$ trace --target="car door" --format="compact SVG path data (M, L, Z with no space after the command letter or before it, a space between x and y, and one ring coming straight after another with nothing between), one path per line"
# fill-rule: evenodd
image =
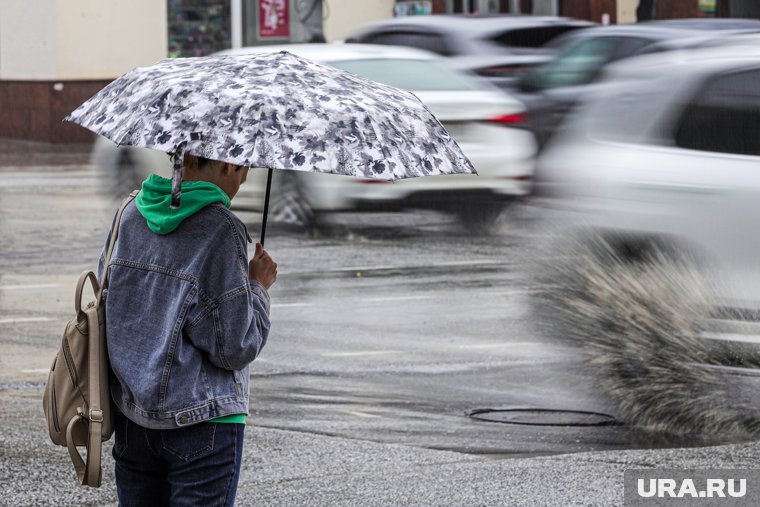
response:
M629 178L636 185L637 199L663 209L658 227L667 228L699 248L697 252L704 253L706 263L715 270L718 286L733 300L760 303L760 229L757 224L760 216L760 85L760 67L717 74L706 80L680 110L672 125L672 146L662 149L653 148L640 159L638 176Z

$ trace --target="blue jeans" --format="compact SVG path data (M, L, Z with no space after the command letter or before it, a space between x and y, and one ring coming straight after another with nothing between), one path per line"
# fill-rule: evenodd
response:
M233 506L239 477L245 424L215 423L206 422L178 429L158 430L145 428L127 419L123 414L115 412L115 440L113 450L117 490L120 506Z

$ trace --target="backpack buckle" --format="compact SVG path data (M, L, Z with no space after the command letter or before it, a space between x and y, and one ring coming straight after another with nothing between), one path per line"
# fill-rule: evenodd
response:
M103 411L98 409L90 409L89 412L89 417L88 417L91 422L103 422L104 418L103 415Z

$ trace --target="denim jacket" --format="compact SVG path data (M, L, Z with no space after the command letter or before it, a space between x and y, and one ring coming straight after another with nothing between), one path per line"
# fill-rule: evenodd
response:
M248 279L247 243L250 239L242 222L222 204L212 204L186 219L171 234L159 235L152 232L132 201L124 212L114 252L111 258L106 293L106 335L112 371L111 394L120 411L137 424L150 428L167 429L180 427L227 415L248 413L249 387L249 365L264 347L270 326L268 292L259 283ZM99 272L102 279L103 255Z

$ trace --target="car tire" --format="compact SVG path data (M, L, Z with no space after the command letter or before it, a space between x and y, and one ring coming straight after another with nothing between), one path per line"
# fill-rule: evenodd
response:
M143 181L147 177L147 173L136 156L130 148L121 147L116 149L106 157L101 157L96 164L99 171L99 178L101 187L104 193L112 199L118 201L122 199L132 191L136 189L140 189Z
M273 184L272 197L270 204L270 219L281 224L303 229L313 236L317 235L325 228L326 220L325 213L318 210L313 209L308 199L306 188L298 174L292 171L275 171L276 176Z
M509 205L505 203L496 201L486 201L484 202L469 202L461 204L454 212L462 225L469 231L474 234L491 234L495 232L500 219Z
M701 334L710 328L711 315L708 309L714 307L712 287L704 280L699 263L681 251L657 247L651 242L610 242L608 238L582 236L570 244L559 242L548 261L542 261L538 294L531 296L531 317L542 338L582 350L584 370L592 376L601 394L615 406L615 415L620 421L633 427L672 434L756 436L760 433L760 412L747 396L747 388L736 378L737 365L757 375L760 355L724 342L720 343L705 339Z

